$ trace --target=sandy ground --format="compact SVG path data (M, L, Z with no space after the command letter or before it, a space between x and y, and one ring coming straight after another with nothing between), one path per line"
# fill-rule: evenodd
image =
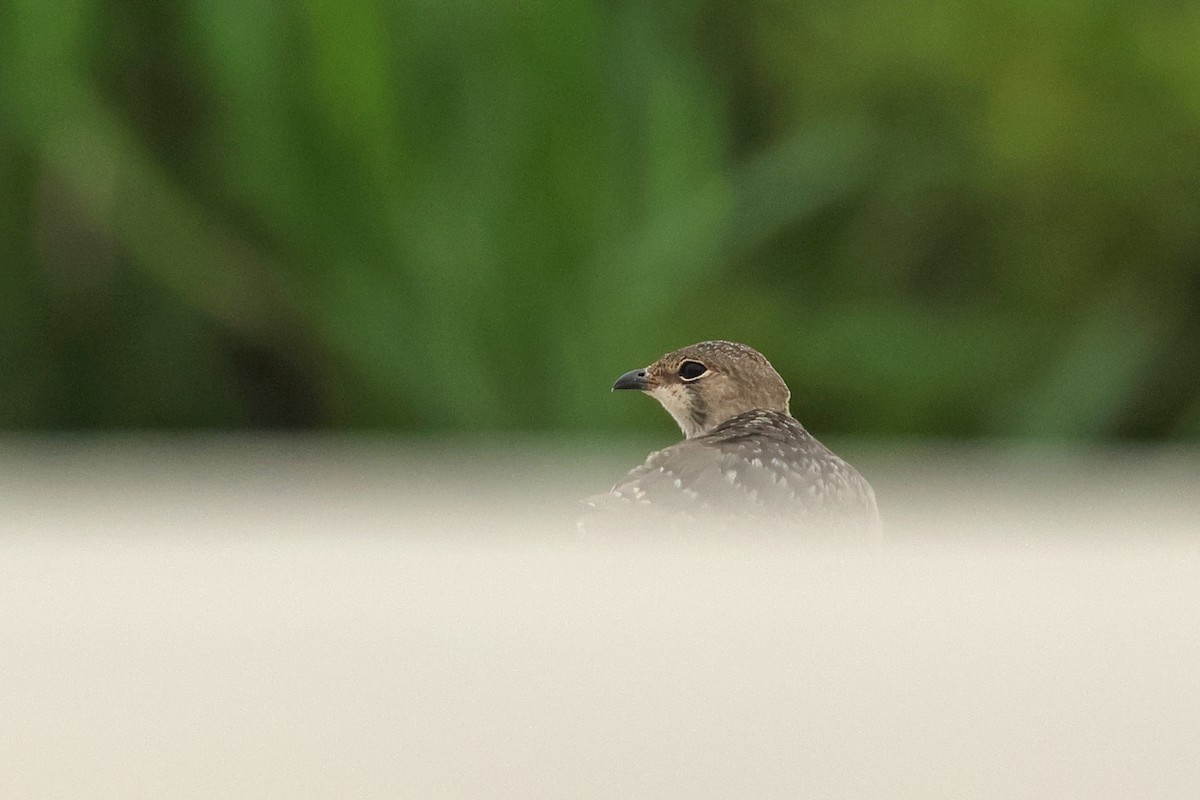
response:
M234 440L9 440L0 452L0 797L9 798L1041 798L1196 798L1200 784L1200 453L1178 449L1055 454L1039 449L890 446L850 450L878 491L889 536L872 548L756 539L664 540L645 530L617 538L580 537L574 530L575 498L606 487L635 456L636 445L567 453L543 443L468 451L455 442Z

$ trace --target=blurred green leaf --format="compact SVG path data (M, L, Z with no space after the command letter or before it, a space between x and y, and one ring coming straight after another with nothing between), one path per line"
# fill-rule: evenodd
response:
M669 420L610 397L614 376L685 342L718 336L745 340L768 354L793 385L796 413L816 430L882 434L1196 437L1200 375L1184 354L1200 323L1200 109L1200 13L1180 5L905 2L685 4L375 0L158 4L0 0L0 425L11 428L308 426L445 430L568 429L669 425Z

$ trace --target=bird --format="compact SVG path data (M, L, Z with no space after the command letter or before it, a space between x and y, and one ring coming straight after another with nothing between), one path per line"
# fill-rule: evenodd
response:
M674 350L646 367L624 373L613 383L612 391L640 391L655 398L678 424L685 439L651 454L607 492L584 500L592 512L620 513L650 511L679 531L710 521L725 527L879 534L879 512L873 487L857 470L818 441L790 414L790 389L769 361L754 348L735 342L711 339Z

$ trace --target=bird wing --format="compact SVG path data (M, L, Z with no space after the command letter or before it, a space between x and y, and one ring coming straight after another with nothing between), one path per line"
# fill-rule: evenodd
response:
M609 493L584 501L595 509L614 511L634 507L697 518L724 515L821 528L854 528L878 533L879 521L875 495L868 482L851 466L819 442L789 415L763 410L739 415L703 436L692 438L655 452L620 480Z
M776 439L755 437L717 440L691 439L654 453L614 486L611 493L624 500L689 510L708 509L739 513L802 515L874 511L874 496L869 486L854 469L811 438L802 449Z

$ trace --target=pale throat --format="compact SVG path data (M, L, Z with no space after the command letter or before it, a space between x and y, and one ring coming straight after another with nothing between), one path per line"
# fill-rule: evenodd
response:
M655 398L674 419L687 439L691 439L706 433L709 427L700 425L692 414L690 399L685 389L678 385L670 385L656 387L646 392Z

